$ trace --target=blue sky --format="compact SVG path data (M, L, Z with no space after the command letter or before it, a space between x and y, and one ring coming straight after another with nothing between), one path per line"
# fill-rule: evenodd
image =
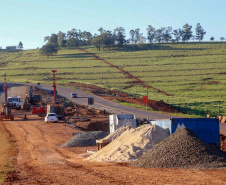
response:
M195 33L195 28L198 22L205 29L206 33L204 40L209 41L212 35L216 41L222 36L226 38L226 15L225 10L226 4L226 0L0 0L0 47L4 48L7 46L17 45L20 41L24 44L24 49L31 49L44 46L44 37L61 31L65 33L73 28L91 32L92 34L97 33L99 28L102 27L106 30L113 30L117 27L125 27L128 39L128 34L131 29L139 28L146 38L146 28L150 25L157 29L163 27L172 26L173 29L181 28L187 23L193 26L193 33Z

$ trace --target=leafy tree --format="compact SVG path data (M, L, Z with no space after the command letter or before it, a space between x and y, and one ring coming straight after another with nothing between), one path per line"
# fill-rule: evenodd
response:
M78 47L79 45L79 40L76 38L69 38L67 41L66 45L68 46L66 47Z
M78 36L77 30L74 28L72 30L67 32L67 37L68 39L73 38L77 38Z
M83 46L90 45L93 38L93 36L90 32L82 31L80 29L78 30L74 28L72 30L67 32L66 36L67 40L65 41L70 42L66 44L68 45L66 46L71 47Z
M100 35L104 33L105 31L101 26L98 30L100 33Z
M156 31L155 33L155 28L150 25L149 25L147 29L146 28L147 32L147 39L148 39L150 43L152 43L155 37Z
M101 33L102 44L103 42L102 47L103 49L106 48L110 49L114 44L115 42L114 36L111 31L105 31L102 35Z
M100 48L102 47L102 49L107 48L109 49L114 45L115 41L114 35L113 35L111 31L107 30L106 32L102 27L97 31L100 31L100 35L99 36L97 35L96 34L93 40L93 43L100 52Z
M222 42L226 39L224 37L220 37L220 39Z
M137 43L141 44L146 43L146 38L144 36L140 36L137 42Z
M52 55L57 53L58 51L57 47L55 46L57 45L47 43L47 44L43 46L40 50L40 53L47 56L52 56Z
M78 32L77 36L79 41L81 41L84 35L82 31L79 29Z
M182 30L180 29L176 29L178 30L173 30L173 34L176 42L178 43L182 38Z
M142 37L143 33L140 33L140 29L138 28L134 30L134 38L135 44L138 44L136 43L140 41L143 40L144 37L143 36Z
M21 41L20 40L18 47L19 49L23 49L23 45Z
M66 44L66 34L60 31L59 32L57 35L57 42L59 47L64 47Z
M122 45L126 43L125 36L126 38L125 33L125 29L122 27L116 27L118 28L114 29L114 32L115 40L118 46L124 46Z
M53 46L58 47L58 38L56 34L52 34L49 39L48 42L48 44L55 45Z
M162 28L162 32L163 32L162 38L165 42L169 42L170 41L172 37L171 38L172 31L172 27L170 27L164 28L166 27Z
M213 36L209 39L212 41L214 41L214 37Z
M45 36L47 37L44 37L44 42L46 42L47 40L47 43L50 37L49 36Z
M155 35L155 40L160 44L163 40L163 34L164 28L160 28L162 29L157 29Z
M199 42L203 40L203 38L206 33L202 27L201 26L199 22L196 27L196 39L200 41Z
M130 40L132 44L134 43L135 39L135 31L134 30L130 30Z
M182 35L182 41L184 42L185 41L189 41L192 36L192 29L191 31L192 27L193 26L186 24L183 26Z
M102 43L101 38L100 36L96 35L94 35L94 38L92 40L92 44L96 47L98 51L100 51Z
M86 32L85 30L84 35L85 41L85 45L90 45L93 37L91 33L90 32Z

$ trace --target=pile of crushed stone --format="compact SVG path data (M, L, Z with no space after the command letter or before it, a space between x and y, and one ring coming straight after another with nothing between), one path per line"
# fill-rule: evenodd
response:
M96 144L96 139L102 139L108 135L108 133L107 132L99 131L87 131L89 132L84 132L78 133L74 136L71 139L61 146L62 147L76 147L91 146L95 146Z
M110 139L113 135L115 139L109 144L97 152L92 155L88 158L86 160L104 161L113 162L124 162L131 161L135 160L146 152L150 149L156 144L162 141L169 136L169 132L168 129L164 129L156 125L148 125L150 124L133 129L134 128L125 127L114 134L112 134ZM118 138L115 137L119 134L121 135L117 137Z
M220 150L213 147L206 143L202 140L191 130L187 128L181 128L172 135L163 141L158 144L131 164L133 166L145 168L184 168L201 169L205 169L226 168L226 152Z

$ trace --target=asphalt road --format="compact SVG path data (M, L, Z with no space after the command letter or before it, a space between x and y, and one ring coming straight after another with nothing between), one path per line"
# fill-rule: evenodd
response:
M111 113L114 114L133 114L137 117L135 118L145 118L154 120L159 119L167 119L174 116L170 115L157 113L148 111L125 106L100 97L92 94L75 89L71 89L63 87L57 87L57 93L60 95L65 97L69 99L73 102L80 103L78 104L88 105L88 97L93 97L94 99L94 105L89 105L92 107L103 110L105 109L106 111ZM52 90L53 88L52 86L46 85L40 85L39 88L45 90ZM72 93L76 93L78 96L78 98L71 98L70 95Z
M94 105L90 105L90 106L98 109L104 110L104 109L110 113L115 114L134 114L136 118L140 118L143 119L145 118L149 120L165 119L169 119L171 117L177 117L169 114L164 114L153 112L148 111L134 108L125 106L102 98L92 94L75 89L73 89L57 86L57 90L58 94L69 99L73 102L84 105L88 105L88 97L93 97L94 99ZM38 88L45 90L50 92L54 88L50 85L40 85ZM33 85L35 84L21 83L7 83L8 88L15 86L26 85ZM220 123L220 129L226 131L226 124L224 124ZM72 93L76 93L78 96L78 98L71 98L70 95ZM0 92L3 91L2 86L3 88L4 83L0 83Z
M100 97L93 94L92 94L75 89L73 89L57 86L56 88L58 95L60 95L69 99L73 102L84 105L88 105L88 97L93 97L94 99L94 105L90 105L88 106L93 107L101 110L105 110L110 113L113 114L134 114L136 118L140 118L143 119L145 118L150 120L163 119L168 119L173 116L172 115L164 114L157 113L139 109L134 108L122 105L117 103ZM42 84L37 88L44 90L49 91L49 93L54 88L50 85L42 85ZM24 85L33 85L35 84L19 83L7 83L8 88L15 86ZM78 96L78 98L71 98L70 95L72 93L76 93ZM3 91L2 86L3 88L4 83L0 83L0 91Z

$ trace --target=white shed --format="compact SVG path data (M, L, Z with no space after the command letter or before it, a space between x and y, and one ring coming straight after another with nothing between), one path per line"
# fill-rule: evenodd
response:
M111 133L115 131L119 128L123 126L124 127L128 126L128 125L132 127L130 128L136 128L137 124L136 126L136 120L135 115L131 114L117 115L113 114L115 115L109 115L110 130L110 134Z

